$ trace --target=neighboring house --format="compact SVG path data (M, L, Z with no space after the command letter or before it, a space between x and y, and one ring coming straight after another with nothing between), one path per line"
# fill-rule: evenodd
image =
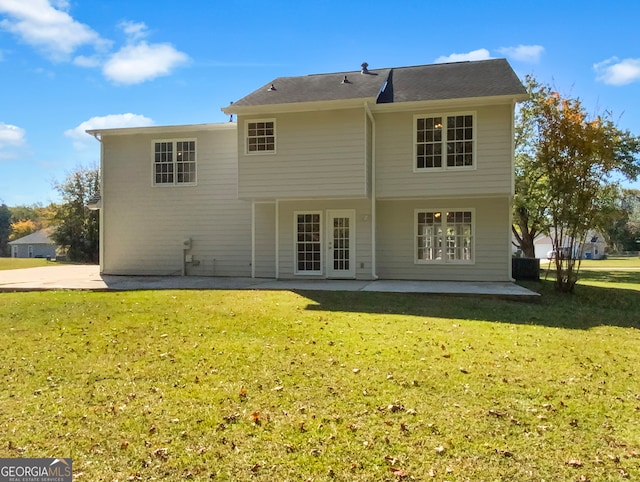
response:
M562 245L563 250L573 252L574 256L578 257L580 256L585 259L603 259L606 255L608 246L604 237L598 231L590 230L587 234L583 244L576 243L570 251L569 246ZM548 259L551 252L553 251L552 240L549 236L540 236L534 240L536 258Z
M112 274L175 274L280 278L326 278L511 281L511 200L514 192L513 129L515 103L526 98L526 91L505 59L370 70L363 64L361 71L278 78L222 110L238 119L236 123L114 129L88 131L102 142L101 233L101 271Z
M56 244L50 239L49 234L46 230L40 230L33 233L8 243L11 250L11 257L16 258L56 258Z

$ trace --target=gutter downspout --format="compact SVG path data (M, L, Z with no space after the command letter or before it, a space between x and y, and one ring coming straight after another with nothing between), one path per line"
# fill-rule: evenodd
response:
M279 200L276 199L275 206L275 265L275 280L279 279L279 264L280 260L279 255Z
M512 282L516 281L513 277L513 264L511 250L512 252L512 241L513 233L512 235L513 217L513 206L515 195L515 110L517 103L516 99L512 100L511 119L511 192L508 198L508 207L509 211L508 216L509 221L508 238L508 244L509 248L507 254L509 258L508 261L508 266L507 279Z
M251 279L255 278L256 271L255 266L256 251L255 247L256 243L255 242L256 238L255 219L256 219L255 214L255 199L253 199L251 207Z
M376 197L376 124L373 115L367 102L364 103L365 112L371 123L372 130L371 137L371 254L371 275L373 280L378 279L377 270L377 259L376 234L377 230L376 209L377 202Z

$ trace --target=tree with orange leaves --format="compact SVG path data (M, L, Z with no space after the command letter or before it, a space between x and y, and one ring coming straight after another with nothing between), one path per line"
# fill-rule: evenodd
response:
M551 235L556 273L556 287L559 291L572 292L578 278L582 245L589 230L597 227L602 215L613 202L618 186L615 176L635 180L640 174L640 138L618 128L608 113L590 118L579 99L566 98L529 76L525 82L531 95L530 100L524 103L519 113L516 125L516 193L514 201L514 235L527 255L528 242L533 249L533 240L538 233Z

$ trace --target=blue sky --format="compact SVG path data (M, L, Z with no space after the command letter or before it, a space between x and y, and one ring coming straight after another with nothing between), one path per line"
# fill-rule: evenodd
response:
M127 0L0 0L0 201L10 205L57 202L59 198L52 186L78 167L98 165L100 144L83 130L93 128L209 123L229 120L219 109L277 77L355 70L366 60L371 68L377 68L506 57L520 77L530 73L542 82L552 84L562 94L580 98L590 114L612 111L619 126L640 136L640 41L637 36L640 2L626 1L469 1L447 2L388 0L309 1L195 0L169 1Z

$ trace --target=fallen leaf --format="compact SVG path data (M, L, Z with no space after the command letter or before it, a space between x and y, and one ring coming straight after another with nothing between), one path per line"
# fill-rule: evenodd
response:
M446 450L442 445L435 447L435 452L439 454L444 454Z
M570 459L570 460L566 462L566 465L576 468L579 468L583 466L583 464L580 460L574 459Z
M251 415L253 423L257 425L260 425L262 422L262 418L260 413L258 412L253 412Z
M386 409L393 413L399 412L404 410L404 406L402 404L397 403L393 404L389 404Z
M156 449L153 453L156 457L161 459L162 460L167 460L168 458L168 449L166 448L158 448L160 449Z
M358 374L361 370L359 368L355 368L352 370L354 374Z
M394 476L395 476L401 479L409 476L409 474L403 470L399 468L391 467L390 470Z

